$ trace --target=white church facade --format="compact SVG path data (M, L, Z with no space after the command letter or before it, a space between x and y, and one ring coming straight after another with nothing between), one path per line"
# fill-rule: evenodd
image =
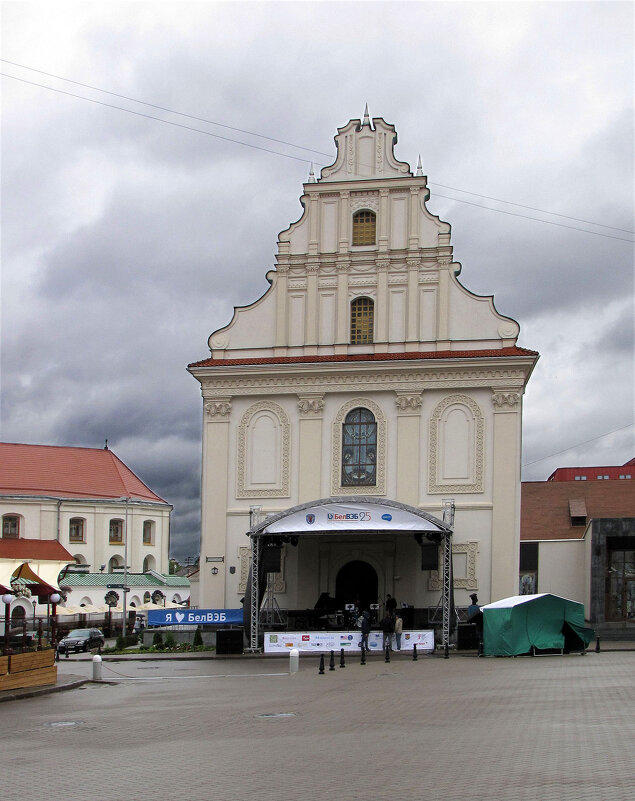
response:
M518 593L522 395L539 354L518 346L519 324L496 311L492 298L473 295L457 280L462 266L454 261L449 226L426 209L429 192L420 164L415 172L395 157L396 130L382 119L365 116L338 129L336 161L304 185L302 217L279 235L275 269L266 274L271 287L254 304L236 309L231 323L209 336L210 357L187 368L201 384L203 405L200 607L237 608L246 592L250 553L249 531L255 524L294 508L327 499L343 511L394 503L441 520L447 500L454 500L453 581L456 606L467 606L474 591L482 604ZM441 565L423 555L427 541L408 532L342 522L339 531L285 538L274 589L278 607L289 610L311 609L326 592L341 609L346 603L382 604L388 594L417 610L436 607L442 587Z

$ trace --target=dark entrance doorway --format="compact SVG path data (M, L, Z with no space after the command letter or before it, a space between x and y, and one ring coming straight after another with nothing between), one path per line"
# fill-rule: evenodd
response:
M377 603L378 595L378 577L374 568L366 562L359 560L354 560L343 566L338 573L336 579L335 591L339 609L343 609L345 604L356 603L360 611L368 609L371 604Z

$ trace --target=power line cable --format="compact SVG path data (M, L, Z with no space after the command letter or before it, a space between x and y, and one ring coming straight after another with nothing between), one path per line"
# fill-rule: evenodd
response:
M76 85L126 100L190 119L218 126L230 130L261 138L308 152L331 157L331 154L325 153L291 143L262 134L235 127L182 112L117 93L84 83L20 64L0 57L0 62L9 64ZM3 74L7 77L15 77Z
M434 193L434 197L438 197L478 207L486 210L493 211L538 222L552 225L603 237L626 242L633 244L633 240L619 237L597 231L593 231L552 221L540 219L526 215L501 209L496 209L462 199L442 195L438 193Z
M173 114L238 132L264 139L308 152L332 158L332 154L298 145L259 133L239 128L165 107L125 95L100 88L90 84L84 83L12 61L7 59L0 58L1 62L96 91ZM633 234L634 231L591 221L514 202L465 190L435 182L428 182L432 186L438 186L442 188L460 192L489 200L519 207L588 224Z
M524 468L556 456L560 455L576 448L596 441L610 435L631 427L635 424L631 423L600 435L591 439L581 442L557 452L533 461L523 464L522 467Z
M119 106L79 95L59 89L47 86L31 81L2 73L0 73L3 77L7 77L25 83L47 89L68 96L83 100L109 108L123 111L130 114L161 122L179 128L196 132L225 141L246 146L251 148L270 153L305 163L310 163L309 159L295 156L246 142L244 142L207 131L139 112Z
M5 77L99 105L117 110L209 136L214 138L239 144L276 155L307 163L309 160L274 150L196 128L101 101L4 73L0 74ZM78 85L171 113L222 127L249 135L255 136L309 152L323 155L327 154L270 137L197 117L115 93L28 67L0 58L0 61L27 69ZM590 234L632 243L631 240L559 223L490 207L457 198L450 197L435 193L435 196L488 210ZM583 220L506 201L451 187L444 187L476 196L549 214L629 233L627 230ZM433 185L443 186L445 185L429 182Z

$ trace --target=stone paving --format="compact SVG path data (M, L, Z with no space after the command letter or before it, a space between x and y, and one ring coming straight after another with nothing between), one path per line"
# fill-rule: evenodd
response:
M381 655L373 655L363 667L356 658L318 676L318 657L301 656L299 674L287 675L288 660L271 658L155 662L139 661L103 663L103 678L116 684L85 684L82 688L0 704L0 781L6 801L40 801L45 797L107 801L171 800L186 801L296 801L437 799L481 801L630 801L635 792L633 760L635 683L635 652L616 652L558 657L480 659L453 653L452 658L399 656L386 665ZM61 661L60 678L90 677L91 661Z

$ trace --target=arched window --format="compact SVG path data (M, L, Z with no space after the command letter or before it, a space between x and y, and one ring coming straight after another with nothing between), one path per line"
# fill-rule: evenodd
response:
M122 557L114 555L109 561L108 566L108 572L113 573L116 569L120 569L124 567L124 563Z
M81 518L72 518L69 522L69 542L76 543L81 543L85 542L85 526L84 528L85 521Z
M119 519L111 519L109 526L109 544L119 544L123 543L123 521Z
M19 538L19 516L15 515L4 515L2 519L2 538L6 539L15 538Z
M144 594L143 599L143 603L145 604L151 602L151 595L149 591L146 591Z
M354 300L351 304L351 313L350 338L351 344L362 344L373 343L374 339L374 303L372 299L367 297L361 297Z
M374 415L366 408L355 408L348 413L343 424L342 437L342 486L351 486L376 485L377 438L377 425Z
M149 555L144 558L143 565L143 572L145 573L151 570L156 570L156 560L153 555Z
M352 246L365 245L374 245L376 242L376 216L371 210L360 210L353 215L352 236Z
M154 535L155 525L154 521L150 520L145 520L143 523L143 545L154 545Z

